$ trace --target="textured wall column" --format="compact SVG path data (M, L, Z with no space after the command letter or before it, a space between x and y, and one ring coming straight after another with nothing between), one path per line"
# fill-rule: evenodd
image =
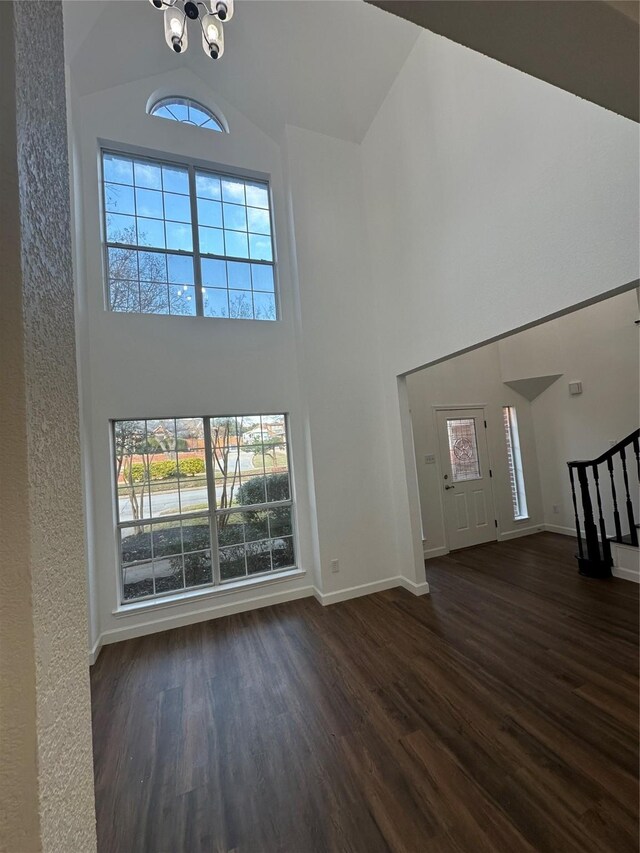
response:
M0 2L0 31L5 34L3 48L0 52L0 282L0 472L0 563L0 852L39 849L37 774L35 659L32 615L29 534L29 510L23 332L22 325L22 279L21 275L19 201L15 112L15 61L12 36L13 15L12 4Z
M2 53L2 212L2 305L0 312L3 376L0 386L0 518L2 522L0 582L0 740L3 752L0 764L1 823L0 849L13 853L91 853L96 847L87 647L87 608L78 414L65 95L62 7L57 0L0 3L0 19L4 45Z

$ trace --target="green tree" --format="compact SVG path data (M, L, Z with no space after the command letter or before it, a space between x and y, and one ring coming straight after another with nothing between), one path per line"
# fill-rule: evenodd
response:
M134 520L141 518L145 481L144 466L140 467L141 463L134 463L133 457L138 455L139 449L146 441L146 427L144 421L116 421L115 429L116 484L123 481L131 507Z
M217 509L226 509L232 506L236 487L240 476L238 445L243 432L243 418L213 418L211 422L211 431L214 469L216 473L216 490L221 489L220 493L217 497ZM228 517L225 513L219 517L218 528L223 530L227 523Z
M285 446L284 445L281 439L274 437L263 441L263 448L264 456L272 460L272 465L275 466L277 462L277 451Z

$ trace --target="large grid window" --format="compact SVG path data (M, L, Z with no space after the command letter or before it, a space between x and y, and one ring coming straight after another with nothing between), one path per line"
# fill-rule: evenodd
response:
M169 163L104 151L102 155L108 301L110 309L117 312L192 315L238 319L277 320L272 230L268 183L229 176L187 165Z
M114 421L113 429L118 541L123 603L256 576L264 576L295 567L294 531L286 418L283 414L221 417Z
M505 406L503 410L503 420L507 450L507 455L514 520L528 518L528 513L519 435L516 411L515 407Z

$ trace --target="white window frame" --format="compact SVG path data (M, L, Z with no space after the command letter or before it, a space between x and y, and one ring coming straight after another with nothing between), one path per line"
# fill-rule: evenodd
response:
M277 245L275 236L276 228L271 178L269 174L249 169L242 169L199 159L152 150L137 146L98 139L98 167L101 237L103 261L103 302L105 310L113 314L124 313L152 317L176 317L192 319L196 317L216 321L241 321L278 323L282 319L278 267ZM103 163L103 154L143 159L155 164L186 168L189 176L189 197L191 206L192 252L139 245L121 244L107 241L107 217ZM272 255L272 262L225 255L200 253L195 178L196 171L208 172L218 177L266 183L269 197L270 236ZM155 252L167 255L182 255L193 259L196 311L195 315L165 314L141 312L117 312L110 308L109 262L108 257L109 248L125 248L137 251ZM271 320L252 317L211 317L203 314L201 261L207 259L268 265L272 270L274 285L275 319Z
M203 420L208 509L162 516L150 516L134 520L119 520L119 499L117 478L112 476L116 550L116 561L118 597L117 610L124 612L131 609L172 599L182 599L241 586L258 584L287 577L301 571L299 567L299 543L289 422L289 414L280 412L261 412L257 414L213 415L186 415L146 418L142 417L118 418L110 421L111 445L110 451L112 470L115 474L116 446L115 430L117 422L198 419ZM287 468L289 483L289 498L285 500L265 502L260 504L236 505L220 511L217 506L215 477L212 461L211 419L272 417L284 416L285 442L287 450ZM131 527L148 525L194 518L208 518L213 582L129 599L125 598L123 565L122 560L122 530ZM220 571L217 519L219 515L277 509L279 507L289 507L291 511L291 535L295 560L291 566L221 580Z
M507 461L512 499L513 515L515 521L525 520L529 518L525 485L516 407L511 405L504 405L503 410L503 423L505 431L505 437L507 452Z

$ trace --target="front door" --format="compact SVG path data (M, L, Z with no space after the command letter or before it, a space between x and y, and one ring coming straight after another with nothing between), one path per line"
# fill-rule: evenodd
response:
M440 450L444 513L449 549L453 550L495 540L497 536L493 498L490 480L490 473L485 421L483 409L454 410L437 410L438 437Z

